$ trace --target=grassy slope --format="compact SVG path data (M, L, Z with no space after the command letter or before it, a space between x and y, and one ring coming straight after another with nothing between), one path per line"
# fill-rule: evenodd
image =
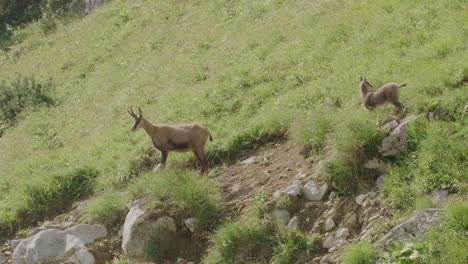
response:
M62 102L59 106L25 114L22 120L0 140L0 224L16 218L14 209L25 209L24 185L45 185L52 175L88 165L95 167L100 172L95 189L96 193L119 188L119 176L128 172L132 160L142 155L142 149L150 145L143 131L133 134L129 131L132 121L124 109L130 105L141 105L147 118L155 123L176 123L197 122L210 127L216 140L208 146L213 156L246 146L259 135L278 132L292 123L301 128L303 119L321 115L332 124L323 138L331 142L347 142L350 136L349 114L363 126L371 127L387 118L394 109L387 107L370 114L359 105L357 82L360 75L366 75L375 87L390 81L409 83L402 93L402 102L414 112L427 111L436 99L449 105L462 126L466 123L460 120L466 100L462 86L456 86L467 74L466 54L464 40L466 15L462 1L296 1L265 1L261 4L250 1L121 1L115 0L85 18L58 27L55 33L44 36L35 24L21 32L28 36L24 42L0 57L0 79L13 79L14 73L33 74L41 78L52 77L55 83L55 95ZM169 159L172 164L192 158L190 156L172 155ZM342 147L326 144L330 149L330 157ZM299 132L296 140L306 141ZM62 144L42 144L57 140Z

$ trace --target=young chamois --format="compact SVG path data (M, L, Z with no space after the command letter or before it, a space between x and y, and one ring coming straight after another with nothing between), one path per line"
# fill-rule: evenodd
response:
M391 103L397 107L396 114L400 112L403 106L399 101L400 88L406 86L406 82L400 85L396 83L388 83L379 88L375 90L369 90L374 87L366 80L366 77L362 78L361 75L360 82L360 91L361 100L364 105L368 110L372 110L378 106L383 105L387 103Z
M192 151L201 164L201 174L207 173L208 171L209 164L204 152L204 147L208 138L212 141L213 140L208 128L206 127L195 124L169 125L165 125L155 126L145 119L140 108L138 108L139 112L138 117L133 111L132 107L126 110L133 117L135 121L132 127L133 132L140 128L143 128L151 138L154 146L156 149L161 151L162 157L161 163L154 169L156 170L161 167L165 168L168 153L172 151L179 152L187 152Z

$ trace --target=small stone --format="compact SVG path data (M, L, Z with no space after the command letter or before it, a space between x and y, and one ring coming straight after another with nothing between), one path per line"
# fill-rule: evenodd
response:
M286 166L285 171L292 171L292 169L288 167L287 168Z
M435 116L434 112L430 112L427 114L427 118L431 121L435 120Z
M336 232L335 237L340 238L346 239L347 238L350 236L350 233L348 228L339 228Z
M344 225L349 228L354 228L356 226L358 219L356 214L354 213L352 213L346 216L344 221Z
M10 256L12 252L10 251L5 251L3 252L6 256Z
M414 244L412 242L408 242L407 244L406 242L403 248L400 252L400 253L404 254L402 253L406 253L412 251L414 247Z
M382 128L382 131L387 132L392 130L398 126L398 122L397 120L393 120L389 122Z
M289 222L287 226L289 228L296 230L298 229L298 220L297 216L294 216Z
M448 192L448 190L433 190L431 194L432 200L434 203L438 203L443 202L446 200L447 200Z
M331 191L329 196L329 200L330 200L334 199L338 197L338 193L335 191Z
M373 159L369 160L366 161L363 165L364 168L369 169L383 170L385 168L385 164L380 160L378 158L374 157Z
M256 157L252 156L254 157L251 157L240 162L242 164L250 164L255 162L256 161Z
M367 197L367 194L360 194L362 195L358 195L355 199L355 201L357 204L362 206L364 201Z
M298 180L303 180L307 175L307 174L300 172L295 176L295 178L293 179Z
M384 181L384 177L385 176L381 175L376 179L375 185L379 188L383 185Z
M273 196L275 197L275 198L280 196L282 194L280 193L285 193L291 196L297 196L301 190L303 186L301 181L297 180L295 180L292 184L285 189L283 190L276 191Z
M184 221L185 226L193 233L197 228L198 224L198 220L195 218L189 218Z
M325 221L325 231L329 232L330 231L335 227L335 221L334 223L333 219L329 218Z
M328 193L329 189L329 185L326 183L320 186L316 183L313 181L311 181L304 185L302 189L304 193L305 198L309 201L323 201Z

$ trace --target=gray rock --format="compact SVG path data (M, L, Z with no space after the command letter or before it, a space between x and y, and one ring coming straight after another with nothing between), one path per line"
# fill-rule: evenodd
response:
M358 195L355 199L355 201L357 204L362 206L364 202L367 198L368 195L366 194L362 194Z
M447 201L448 194L448 190L433 190L431 194L432 199L433 203L437 203L444 202L446 199Z
M242 164L250 164L255 162L256 161L256 157L252 156L254 157L251 157L240 162Z
M139 207L143 204L140 202L136 203L134 202L127 205L130 209L127 215L124 223L122 244L122 248L129 262L138 261L144 261L144 254L143 250L144 244L146 237L152 230L150 225L146 222L141 221L137 221L145 212Z
M402 152L406 152L407 148L407 139L408 135L407 126L412 122L418 119L424 115L419 115L417 116L412 116L408 117L391 132L389 136L384 139L380 147L380 151L383 156L395 156Z
M363 165L364 168L368 169L372 169L381 170L381 171L385 169L385 165L384 162L375 157L373 159L369 160L366 161Z
M297 180L302 180L308 175L302 172L299 172L295 177L294 179Z
M188 230L189 229L192 233L195 232L197 230L199 221L197 220L199 219L193 218L189 218L185 220L184 223Z
M380 175L376 180L376 181L375 185L379 188L383 185L384 181L384 175Z
M287 226L289 228L296 230L298 229L298 220L297 216L294 216L289 222Z
M339 248L344 246L350 243L346 240L341 238L337 238L337 237L332 236L328 238L323 242L323 247L327 249L330 249L335 247Z
M3 264L7 262L7 260L6 256L2 253L0 251L0 264Z
M286 224L288 224L291 219L291 218L288 211L286 210L277 209L272 212L272 218L278 220L283 223Z
M329 199L331 200L337 198L338 197L338 193L335 191L331 191L329 195Z
M329 232L330 231L335 227L335 221L334 223L333 219L329 218L327 220L326 218L324 229L325 227L325 231Z
M64 260L64 263L83 264L90 264L95 263L95 259L93 255L87 249L83 247L82 247L75 251L75 253Z
M177 231L176 227L176 224L173 218L172 217L164 216L157 219L153 227L157 228L170 232L175 232Z
M145 213L141 208L144 202L140 201L136 201L128 205L131 207L125 219L123 231L122 248L130 264L131 263L145 262L144 245L149 235L156 230L162 230L165 232L176 232L176 225L173 218L167 216L161 217L156 220L152 220L142 219Z
M398 126L398 122L397 120L393 120L389 122L382 128L382 131L386 132L391 131Z
M309 201L323 201L328 193L329 189L329 187L326 183L320 186L316 183L314 181L310 181L302 187L302 189L304 193L305 198Z
M399 242L406 241L420 237L431 228L439 224L443 216L445 211L441 209L432 208L430 209L426 209L420 210L414 213L412 217L406 221L394 227L382 238L381 242L385 242L385 245L389 245L395 242Z
M276 191L274 194L274 198L278 197L283 193L285 193L291 196L297 196L300 192L303 186L301 181L297 180L295 180L292 184L285 189L284 190Z
M14 264L45 263L51 263L60 261L64 259L72 258L76 261L73 263L79 263L94 264L94 256L91 262L89 255L83 251L88 251L83 247L86 243L90 243L100 238L103 238L107 236L107 231L105 227L101 225L92 225L82 224L67 229L63 231L55 229L50 229L42 231L31 237L21 241L14 251L12 259Z
M340 238L347 239L350 235L349 229L347 228L342 228L344 227L340 228L336 231L335 237Z
M358 221L358 217L357 217L356 213L352 212L345 217L344 221L344 225L349 228L351 229L355 227Z
M38 227L32 228L34 229L30 231L26 237L31 237L37 234L42 231L47 230L47 228L45 227L40 226L42 227Z
M19 244L23 239L19 239L17 240L11 240L11 247L13 251Z

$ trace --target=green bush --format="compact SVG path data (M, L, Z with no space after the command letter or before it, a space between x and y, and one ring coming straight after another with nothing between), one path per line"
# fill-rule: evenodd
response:
M93 219L101 223L110 224L108 225L114 226L120 224L123 217L123 208L124 210L126 200L124 199L123 194L119 193L115 191L108 191L103 194L97 198L91 201L86 207L86 214Z
M375 258L376 253L374 249L370 244L368 241L363 241L361 243L349 246L345 250L342 257L343 264L371 264L376 263L376 256Z
M333 145L334 155L330 160L325 163L325 172L329 180L334 181L342 192L349 192L355 191L359 184L365 180L366 174L363 164L367 156L377 155L378 149L384 137L377 124L358 116L354 117L347 117L335 128L335 132L333 137L334 141Z
M319 251L318 238L314 236L309 236L298 231L287 228L283 225L271 222L262 222L254 216L252 217L247 217L236 222L227 223L214 234L212 238L212 246L208 249L208 253L202 262L206 264L217 263L244 263L249 259L255 259L260 262L264 261L269 263L282 264L294 263L295 259L299 252L309 254ZM249 248L251 252L263 252L261 256L247 256L243 248Z
M50 79L44 83L39 83L35 80L34 76L30 77L22 77L17 75L16 79L8 84L4 81L0 82L0 112L1 114L0 119L9 121L14 120L19 113L27 107L35 105L44 104L48 106L55 104L50 94L52 83Z
M188 214L199 219L201 225L204 227L217 222L221 217L224 210L224 201L218 188L206 177L199 177L198 173L192 171L172 169L167 169L153 173L148 173L141 176L133 183L128 187L128 192L131 199L144 198L151 200L167 199L166 201L173 204Z
M96 182L96 178L99 174L97 170L91 167L86 167L82 168L79 168L63 175L57 175L53 177L50 182L39 185L27 185L24 187L25 197L24 213L31 217L37 221L39 217L58 212L63 207L67 204L71 204L74 200L89 194L91 193Z

